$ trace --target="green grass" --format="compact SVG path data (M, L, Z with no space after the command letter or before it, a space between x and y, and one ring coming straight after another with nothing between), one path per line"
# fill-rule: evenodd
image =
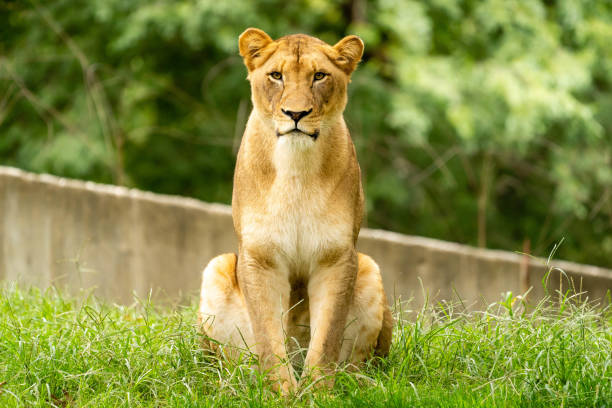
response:
M172 308L137 302L129 307L110 305L90 296L71 297L54 290L22 289L6 284L0 292L0 407L35 406L116 407L268 406L431 407L552 407L612 407L612 314L609 308L602 309L566 296L561 303L545 302L525 308L520 299L510 296L480 312L464 312L456 305L435 305L399 320L390 356L356 373L339 371L333 390L303 390L297 398L285 399L271 391L261 376L247 364L228 361L205 353L199 346L202 339L195 329L195 306Z

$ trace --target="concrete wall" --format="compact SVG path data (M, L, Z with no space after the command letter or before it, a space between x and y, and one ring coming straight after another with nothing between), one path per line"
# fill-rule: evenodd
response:
M173 299L197 296L202 268L215 255L226 252L235 252L237 246L232 224L230 208L224 205L204 203L193 199L149 193L136 190L28 173L12 168L0 166L0 280L13 280L45 287L52 284L73 289L94 287L97 294L122 304L133 301L132 293L146 297L151 289L156 297L167 296ZM455 291L469 304L498 301L501 293L508 291L519 293L528 287L527 277L520 272L524 256L508 252L479 249L452 243L382 231L364 229L361 234L357 248L373 257L380 265L388 295L414 299L411 308L420 307L426 295L433 299L453 299ZM561 269L588 293L591 298L603 298L607 290L612 290L612 270L560 261L554 261L553 265ZM534 287L531 296L534 300L544 295L540 282L547 268L543 259L530 259L528 279ZM550 287L558 289L560 272L554 272L550 278Z

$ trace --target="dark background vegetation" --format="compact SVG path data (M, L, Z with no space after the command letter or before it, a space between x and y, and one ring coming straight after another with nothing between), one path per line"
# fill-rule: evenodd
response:
M612 267L612 1L408 0L263 0L234 2L221 0L64 0L34 1L0 0L0 163L29 170L229 203L235 157L250 106L245 69L237 52L237 36L249 26L260 27L274 37L297 32L313 34L332 44L348 33L360 34L366 44L365 59L353 77L346 117L358 150L367 198L367 226L496 248L521 251L528 240L535 255L547 255L552 245L565 236L559 257Z

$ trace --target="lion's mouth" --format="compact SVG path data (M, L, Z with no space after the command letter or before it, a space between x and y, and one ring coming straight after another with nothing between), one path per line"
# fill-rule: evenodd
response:
M319 130L316 130L312 133L308 133L296 127L288 131L284 132L278 132L277 130L277 137L279 137L292 134L302 134L306 135L310 137L314 140L316 140L319 134Z

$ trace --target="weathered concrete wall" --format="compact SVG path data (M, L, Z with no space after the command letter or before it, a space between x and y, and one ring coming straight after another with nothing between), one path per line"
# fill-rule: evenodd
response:
M200 271L213 256L226 252L235 252L237 247L229 206L205 203L192 199L148 193L135 190L28 173L12 168L0 166L0 279L19 281L44 287L53 284L73 289L95 287L97 294L117 302L128 303L132 301L132 293L146 297L151 289L157 296L196 296L200 282ZM477 301L493 302L500 299L500 294L507 291L518 293L526 288L519 272L523 256L507 252L479 249L457 244L381 231L364 229L358 244L359 250L372 256L381 266L385 286L390 297L415 298L412 307L420 307L425 296L435 299L453 299L457 292L468 304ZM612 270L558 261L553 265L562 269L588 292L591 298L603 298L607 290L612 290ZM540 281L548 269L542 259L531 259L529 269L533 300L543 295ZM550 288L558 288L560 272L551 273Z
M427 296L431 301L443 299L457 302L459 295L466 306L478 307L500 300L503 293L511 291L515 294L524 293L531 287L528 297L533 301L540 299L545 295L545 289L542 284L544 277L550 294L560 288L566 291L572 284L576 292L586 292L590 299L605 299L607 291L612 291L612 270L564 261L554 260L547 266L547 260L505 251L474 248L469 246L421 237L408 236L391 232L376 230L363 230L357 247L361 251L366 252L377 260L383 272L384 285L390 297L394 294L399 295L404 299L413 298L412 308L421 306ZM526 262L525 275L521 275L521 264Z

